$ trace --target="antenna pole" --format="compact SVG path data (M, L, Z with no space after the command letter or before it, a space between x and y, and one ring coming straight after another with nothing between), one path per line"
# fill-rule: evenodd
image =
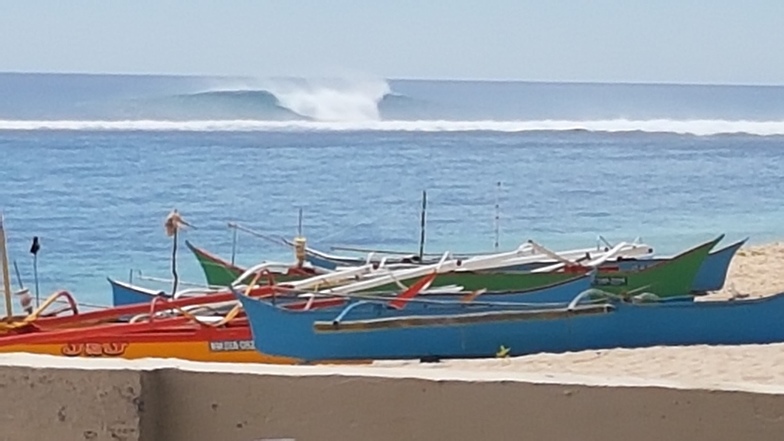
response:
M232 250L231 263L233 266L235 263L236 250L237 242L237 237L238 233L236 228L233 228Z
M422 263L424 254L425 232L426 218L427 200L427 196L426 191L423 191L422 208L421 214L420 233L419 259Z
M498 180L496 189L495 208L495 236L494 249L497 251L499 248L500 224L500 208L499 197L501 186L501 182Z

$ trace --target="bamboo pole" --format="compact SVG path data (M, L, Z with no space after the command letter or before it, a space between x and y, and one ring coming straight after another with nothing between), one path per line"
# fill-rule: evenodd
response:
M3 215L0 213L0 254L2 254L2 266L4 289L6 312L6 317L10 319L13 315L11 296L11 291L9 270L7 249Z

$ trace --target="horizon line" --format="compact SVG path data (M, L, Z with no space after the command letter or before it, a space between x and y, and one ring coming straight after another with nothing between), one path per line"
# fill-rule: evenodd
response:
M544 84L593 85L634 85L657 86L696 86L753 87L783 87L784 83L699 82L691 81L680 82L657 80L557 80L535 79L506 78L456 77L449 78L404 76L394 77L375 76L386 81L431 81L475 83L521 83ZM300 79L317 78L322 76L282 75L256 76L244 74L177 73L169 72L102 72L80 71L38 71L16 70L0 70L0 75L63 75L86 76L165 77L174 78L233 78L258 79L262 78L273 79L277 78ZM329 75L322 78L330 78ZM331 76L336 78L340 76Z

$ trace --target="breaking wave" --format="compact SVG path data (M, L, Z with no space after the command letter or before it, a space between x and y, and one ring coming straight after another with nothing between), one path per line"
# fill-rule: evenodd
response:
M400 96L392 93L389 84L384 80L298 79L279 79L277 80L250 80L217 86L205 91L176 95L149 101L145 104L157 105L159 109L175 111L182 115L197 112L206 111L222 116L234 114L236 118L253 117L260 119L299 119L330 122L343 121L373 121L382 119L381 110L385 103L393 102Z
M741 134L765 136L784 135L784 121L676 120L627 120L623 119L578 121L560 120L505 121L395 120L379 120L375 119L343 121L290 120L279 121L246 119L228 120L197 120L181 121L144 119L140 120L0 120L0 130L29 131L40 130L63 131L178 131L203 132L345 131L458 132L486 131L491 132L584 131L593 132L632 132L665 133L705 136L728 134Z

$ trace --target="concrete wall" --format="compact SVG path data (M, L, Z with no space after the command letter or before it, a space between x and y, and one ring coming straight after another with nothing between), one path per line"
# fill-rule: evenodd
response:
M610 387L534 384L514 381L472 382L353 376L305 376L191 372L175 369L139 370L96 370L0 367L0 440L254 441L265 439L295 439L299 441L360 440L484 440L625 441L672 440L705 441L784 440L784 395L725 391L683 390L655 387Z
M142 385L140 372L127 370L36 369L28 367L2 366L0 370L0 441L70 441L93 440L133 441L140 439Z

